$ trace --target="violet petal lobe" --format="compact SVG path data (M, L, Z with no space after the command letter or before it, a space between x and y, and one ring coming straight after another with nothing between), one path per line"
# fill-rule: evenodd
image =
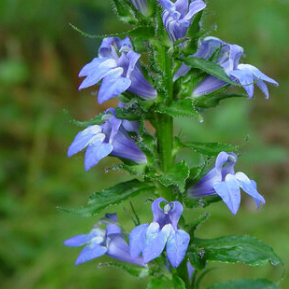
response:
M224 182L216 182L214 185L214 190L215 188L217 194L219 195L230 210L234 216L236 214L239 208L241 199L240 190L238 183L235 177L235 176L228 174L230 175L227 175Z
M243 191L252 197L253 197L257 204L258 207L260 201L263 204L265 204L265 199L260 195L256 189L257 187L256 183L248 178L245 174L241 172L237 172L235 175L240 187L244 190Z
M86 246L85 246L79 255L75 263L75 265L79 265L80 264L91 260L95 258L99 257L103 255L107 252L107 248L103 246L99 245L88 245Z
M146 246L143 251L143 258L145 263L147 263L152 260L156 258L161 254L165 247L168 238L172 231L173 230L171 224L165 225L160 231L160 227L158 223L152 222L149 226L147 230Z
M76 247L81 246L85 244L91 240L91 236L88 234L80 234L82 235L77 235L63 242L64 245L72 247Z
M171 264L174 268L177 268L183 260L185 256L188 246L190 239L190 238L189 234L182 230L177 230L170 235L167 242L166 249L168 258Z
M87 171L95 165L102 159L107 156L112 152L113 148L112 144L106 143L100 141L98 142L88 146L85 153L85 160L84 164L85 166L85 170Z
M119 67L118 68L112 69L103 79L98 94L98 102L101 104L106 101L115 97L127 90L131 84L131 80L129 78L123 77L121 76L123 72L123 68Z
M132 230L129 236L130 252L132 258L137 258L143 250L145 246L146 238L146 232L149 226L149 224L144 224L136 227Z

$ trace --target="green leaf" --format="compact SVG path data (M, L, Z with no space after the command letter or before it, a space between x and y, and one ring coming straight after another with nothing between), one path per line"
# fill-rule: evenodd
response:
M195 99L194 103L196 107L205 108L212 108L218 106L220 102L221 101L225 99L232 98L248 98L248 96L243 94L222 94L218 95L208 95L201 97L195 98L194 101Z
M237 84L228 77L223 68L219 65L213 62L201 58L191 57L185 57L180 59L188 66L192 68L196 68L201 70L213 76L230 84L236 86L240 86Z
M281 259L277 256L271 247L252 237L248 236L228 236L214 239L195 239L196 244L199 248L203 248L205 252L204 257L206 261L211 262L216 262L235 263L240 262L252 266L263 266L270 262L274 266L281 264L283 264Z
M154 32L155 32L153 27L149 26L140 26L126 33L131 37L136 37L147 40L153 38L154 36Z
M187 254L188 257L191 264L196 270L200 271L204 269L207 263L205 258L203 258L204 251L203 249L199 249L195 248L194 251L191 247L190 250Z
M187 36L189 40L183 51L184 51L185 54L190 55L194 54L197 50L198 40L206 31L201 31L201 20L203 15L203 11L200 11L195 15L191 24L187 31L186 36Z
M198 229L201 224L205 222L209 219L210 215L207 211L206 213L205 213L201 215L195 220L194 221L192 224L190 224L189 228L190 232L194 232L197 228Z
M241 146L223 143L211 143L191 142L185 142L183 143L182 143L184 147L187 147L201 154L209 156L217 156L220 152L224 151L229 152L235 151Z
M113 8L115 9L113 9L116 13L117 17L122 21L126 23L128 23L136 25L138 22L137 18L136 17L136 13L139 14L130 3L129 1L123 0L112 0Z
M143 278L145 278L149 276L149 269L147 266L146 268L140 267L132 267L128 266L123 263L111 262L107 262L105 263L101 263L98 265L98 269L99 268L113 267L118 268L124 271L130 275L134 277Z
M105 113L101 113L93 118L87 121L78 121L74 119L71 118L66 110L63 111L68 115L69 119L70 122L75 125L80 126L84 126L86 127L90 125L100 125L104 123L106 121L101 118L105 115Z
M141 116L141 112L137 109L133 108L115 108L116 112L117 118L132 121L136 121L140 120ZM87 121L79 121L72 119L67 111L68 110L64 110L64 113L67 114L70 120L69 121L75 125L80 126L84 126L86 127L90 125L100 125L104 123L103 116L106 114L103 112L91 119Z
M145 173L147 165L132 165L120 164L116 164L108 168L108 170L113 170L117 171L117 170L121 171L122 170L127 172L132 175L136 175L141 176Z
M195 107L194 107L192 99L186 99L175 102L171 102L170 106L161 105L155 109L155 111L160 113L167 114L174 117L184 116L185 117L192 117L196 118L201 121L203 120L202 116L198 113Z
M279 287L270 281L266 279L241 279L243 280L228 281L230 282L222 283L210 287L207 289L279 289Z
M81 29L70 23L68 24L75 30L85 37L94 39L94 38L98 39L102 39L108 37L119 37L121 38L127 36L127 34L126 32L120 33L109 34L95 35L90 34L83 31Z
M170 279L164 276L159 276L161 277L156 277L150 280L146 289L186 289L185 282L184 284L183 280L176 276L173 276L172 279Z
M189 177L190 169L184 160L181 162L176 164L165 174L158 174L154 172L147 173L147 177L150 179L156 180L166 187L173 185L177 186L180 190L183 193L185 189L186 179Z
M87 205L82 207L78 209L70 209L58 208L66 212L80 215L84 217L88 217L93 216L97 214L104 209L112 205L118 204L141 193L149 192L154 190L153 186L144 182L140 182L137 178L129 181L118 184L114 186L91 195Z

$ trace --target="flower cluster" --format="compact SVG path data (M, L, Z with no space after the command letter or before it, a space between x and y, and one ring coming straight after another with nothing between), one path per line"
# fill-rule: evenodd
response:
M179 39L185 37L187 31L195 14L199 12L204 9L206 5L203 1L199 0L192 1L189 5L189 0L178 0L174 3L168 0L159 0L160 3L165 9L162 14L162 18L163 22L171 41L174 42Z
M124 121L124 120L117 119L115 109L107 109L102 119L106 121L101 125L95 125L87 127L86 129L78 133L69 148L67 153L69 157L77 153L86 148L85 159L84 165L87 171L105 157L111 155L130 160L140 164L142 163L146 163L146 157L129 135L128 132L134 132L138 133L138 124L135 122Z
M118 220L116 214L106 214L106 218L100 221L90 233L75 236L65 241L64 245L72 247L86 245L78 257L75 264L77 265L101 256L105 254L113 258L141 266L160 256L166 245L167 257L173 267L178 267L183 260L186 253L190 238L189 234L178 228L178 222L181 216L183 209L182 205L177 201L168 203L164 198L159 198L152 203L152 210L154 217L153 222L135 227L130 234L129 239L129 247L124 238L122 231L116 223ZM105 223L107 229L101 229L99 225ZM160 206L161 202L166 204L162 210ZM144 257L139 257L141 252Z
M220 65L231 79L238 84L242 85L250 98L252 98L254 93L254 82L259 88L265 94L266 98L269 98L269 94L267 86L264 81L277 85L277 82L267 76L255 67L249 64L240 64L239 62L241 57L244 56L244 49L238 45L226 43L215 37L206 37L204 40L199 42L199 46L197 52L190 57L202 58L207 60L213 57L216 58L216 63ZM212 93L228 85L228 83L213 76L209 75L194 88L192 96L196 97ZM186 75L190 68L183 63L180 69L175 73L174 80L175 80L182 76Z
M105 254L113 258L126 262L132 263L137 265L144 266L142 258L132 258L129 251L129 247L127 243L119 226L117 225L118 219L116 214L106 214L104 219L103 219L87 234L77 235L65 241L64 245L72 247L85 246L76 260L75 265L79 265L80 264L101 256ZM106 225L105 229L99 228L102 224Z
M122 40L116 37L111 37L107 38L104 38L98 52L98 57L93 59L90 63L86 64L79 73L79 77L86 77L78 88L83 89L95 85L102 79L102 82L98 94L98 101L100 104L119 95L127 90L137 95L146 100L153 99L156 97L156 92L150 83L145 78L143 75L138 61L141 55L133 51L132 45L128 37Z
M211 195L219 195L230 210L235 216L239 208L241 199L240 193L240 189L244 190L244 191L254 199L258 208L261 202L263 205L265 202L264 198L258 193L257 188L255 181L249 179L244 173L240 172L235 173L234 168L237 158L236 154L232 153L221 152L216 159L215 165L213 166L205 176L201 178L199 182L191 187L188 191L189 196L196 197L203 197Z

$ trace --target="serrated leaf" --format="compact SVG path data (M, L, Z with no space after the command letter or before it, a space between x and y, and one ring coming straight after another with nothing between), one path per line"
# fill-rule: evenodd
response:
M151 279L146 288L147 289L186 289L185 282L184 284L183 280L178 277L174 275L172 278L172 279L162 276Z
M204 248L205 253L204 258L209 262L216 262L235 263L240 262L252 266L265 266L269 261L271 265L276 266L280 264L283 264L281 259L277 256L271 247L256 239L252 237L248 236L229 236L213 239L195 239L196 245L200 248Z
M97 35L90 34L83 31L81 29L70 23L68 24L75 30L85 37L94 39L94 38L98 39L102 39L108 37L119 37L121 38L127 36L127 34L126 32L120 33L107 34Z
M206 265L206 259L203 258L203 255L204 253L202 249L196 250L195 251L191 249L190 248L190 252L187 253L187 255L191 264L195 269L199 271L204 269Z
M216 143L218 142L212 143L190 142L185 142L181 144L185 145L184 146L189 148L201 154L209 156L217 156L220 152L224 151L229 152L235 151L241 146L223 143Z
M195 102L194 102L196 107L205 108L212 108L218 106L220 102L221 101L225 99L232 98L248 98L248 96L243 94L221 94L219 95L209 95L201 97L195 98Z
M201 121L203 120L202 116L199 114L193 104L193 101L190 99L186 99L175 102L171 102L170 106L161 105L155 109L155 111L160 113L167 114L174 117L184 116L185 117L192 117L196 118Z
M205 222L209 219L210 215L207 211L206 213L205 213L201 215L195 220L194 221L191 225L190 223L189 229L191 233L192 232L196 230L201 224Z
M90 196L89 200L87 205L82 207L78 209L70 209L58 208L63 211L74 214L77 214L86 217L94 216L104 209L112 205L120 204L123 201L133 197L141 193L149 192L155 190L153 186L144 182L134 179L129 181L120 183L114 186L96 193Z
M210 287L207 289L279 289L279 287L277 285L266 279L241 279L243 280L238 280L226 282L227 283L221 283Z
M140 120L141 116L141 112L136 109L130 108L129 109L123 108L116 108L116 114L117 118L132 121L136 121ZM93 118L87 121L79 121L71 118L66 110L63 111L68 115L70 119L69 121L75 125L80 126L84 126L86 127L92 125L100 125L104 123L106 121L102 119L105 114L104 111Z
M101 263L98 265L98 269L99 268L113 267L118 268L124 271L130 275L136 277L141 278L145 278L149 276L149 269L147 266L146 268L140 267L131 267L126 265L122 263L112 262L107 262L105 263Z
M207 196L203 198L188 198L188 197L184 200L186 207L191 208L195 208L200 207L204 208L210 205L211 204L222 200L218 195L214 195L212 196Z
M137 21L135 13L136 13L135 9L131 6L129 1L123 0L111 0L112 3L114 7L114 11L116 12L117 16L121 21L132 24L136 25L138 21Z
M190 169L184 160L181 162L176 164L172 166L172 168L166 173L161 175L154 172L147 173L147 177L150 179L156 180L166 187L173 185L177 186L180 190L182 192L184 192L185 188L186 180L189 176Z
M221 66L211 61L205 59L194 57L185 57L180 59L188 66L192 68L196 68L201 70L207 73L208 74L213 76L230 84L235 86L239 86L239 85L230 79Z
M155 34L154 28L150 26L140 26L128 32L127 34L132 37L136 37L141 38L146 40L150 39L154 37L154 32Z
M142 176L145 172L147 165L129 165L121 164L117 164L107 168L110 170L122 170L127 172L131 174L131 175L135 175Z

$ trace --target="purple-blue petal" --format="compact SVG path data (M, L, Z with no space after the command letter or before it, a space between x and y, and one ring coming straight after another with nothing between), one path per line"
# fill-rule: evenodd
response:
M168 238L172 232L173 230L172 226L170 224L166 225L160 230L159 224L154 222L149 225L149 226L147 230L146 239L146 245L143 251L143 256L144 262L145 264L152 260L156 258L161 254L165 247Z
M144 99L149 100L155 99L157 95L157 93L153 87L144 77L139 66L137 65L134 70L130 73L131 84L128 90L138 95Z
M92 237L88 234L80 234L82 235L77 235L65 241L64 242L63 244L67 246L74 247L82 246L90 241Z
M98 94L98 101L100 104L106 101L119 95L128 89L131 83L131 80L125 77L122 77L123 70L121 67L117 67L119 68L112 69L104 78L101 84Z
M222 88L227 85L227 83L213 76L209 75L194 88L192 95L193 97L197 97L205 95L213 92Z
M79 265L80 264L91 260L95 258L99 257L103 255L107 252L107 248L103 246L97 245L87 245L89 246L85 246L78 257L75 263L75 265Z
M227 175L224 182L217 182L214 184L214 188L216 192L222 199L234 216L236 214L239 208L241 199L239 185L237 179L232 175Z
M146 156L144 154L138 147L136 144L125 131L122 127L120 129L113 139L111 145L112 143L113 149L112 154L115 156L132 160L133 161L141 164L147 162Z
M239 184L239 185L243 190L245 192L252 197L253 197L256 202L256 203L259 208L259 203L265 204L265 199L258 193L256 183L251 181L245 174L241 172L237 172L235 175L236 178Z
M153 222L161 223L163 219L165 219L166 216L163 210L161 209L160 205L162 202L169 203L162 197L161 197L157 199L152 203L151 208L153 215Z
M107 156L112 152L113 148L112 144L107 143L103 142L99 142L88 146L85 155L85 161L84 166L85 164L85 170L87 171L92 167L97 164L100 160Z
M175 202L170 202L170 204L172 207L171 211L168 213L171 225L173 226L174 230L177 230L178 226L177 227L180 218L182 214L183 210L183 207L181 203L177 201L173 201Z
M68 157L70 157L75 154L79 152L85 148L89 143L94 136L100 133L101 133L102 130L100 126L96 125L92 126L90 126L85 129L77 134L74 140L69 147L67 153Z
M246 91L250 99L251 97L252 99L254 92L254 83L253 85L254 79L252 73L247 69L241 69L243 70L238 69L229 72L229 75L233 81L234 81L241 84Z
M111 234L108 238L108 249L106 254L111 257L121 261L127 262L138 265L143 266L144 266L144 263L142 257L134 258L131 257L129 247L122 235L118 234Z
M85 71L84 73L82 69L79 75L83 75L85 74L87 75L79 87L79 90L89 87L96 84L97 83L104 77L105 77L108 72L112 69L116 67L116 61L113 59L106 59L106 60L98 64L96 68L95 63L93 61L85 66Z
M134 259L138 257L143 250L145 246L146 238L146 232L149 225L150 224L144 224L136 227L132 230L129 236L129 240L130 252L131 255Z
M190 238L189 234L182 230L178 230L173 233L172 233L168 239L166 247L167 255L169 260L171 264L174 268L177 268L183 260L185 256L188 246L190 239Z
M198 0L191 2L191 4L189 6L189 10L188 12L183 19L189 21L193 18L194 15L202 10L206 7L206 5L203 1L199 0Z

